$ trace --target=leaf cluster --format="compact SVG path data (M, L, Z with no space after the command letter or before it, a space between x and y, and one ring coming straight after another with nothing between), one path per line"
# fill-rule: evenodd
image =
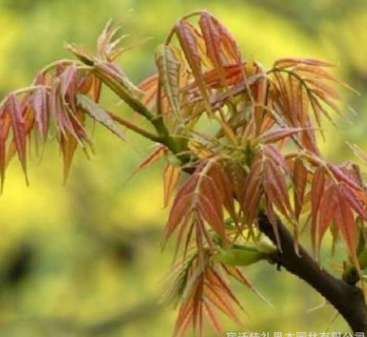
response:
M351 162L335 164L329 162L322 156L317 143L317 134L323 135L323 119L334 123L332 117L343 112L340 93L335 89L335 84L350 88L331 74L332 64L314 59L283 58L278 60L267 70L261 63L244 59L235 40L224 26L208 11L200 11L186 15L178 21L155 53L157 72L136 86L126 76L115 59L127 49L118 46L122 38L115 38L118 28L108 24L98 39L96 56L75 45L66 46L79 60L60 60L46 67L38 73L31 86L9 94L0 105L0 173L2 184L9 161L17 154L25 173L27 169L27 148L32 138L41 149L53 130L63 156L65 179L69 171L75 150L79 145L87 153L94 148L86 127L88 119L102 125L120 138L125 138L120 125L154 142L158 148L138 167L138 171L164 157L167 162L164 172L164 203L171 207L163 241L176 235L176 256L181 255L172 271L173 281L165 297L180 304L175 333L180 336L192 325L200 336L204 333L204 316L217 332L221 332L218 311L238 321L234 306L242 307L230 288L227 278L231 277L247 286L252 287L238 268L245 261L261 261L275 249L264 242L258 227L258 213L265 212L278 239L276 248L281 253L282 245L278 236L277 217L281 218L293 229L294 247L297 253L303 227L309 229L314 255L318 258L325 233L330 230L334 244L339 240L343 243L348 256L346 263L356 269L362 280L365 256L366 236L365 230L367 195L358 165ZM132 120L106 110L99 102L102 88L113 91L136 115ZM358 147L351 145L355 152L365 162L367 157ZM253 245L249 251L256 259L247 259L245 246L249 244ZM149 127L140 127L141 118L149 122ZM240 261L236 261L236 252L240 252Z

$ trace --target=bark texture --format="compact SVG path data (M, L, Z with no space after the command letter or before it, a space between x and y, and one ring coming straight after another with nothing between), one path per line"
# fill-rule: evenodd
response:
M329 303L333 305L344 318L354 332L362 332L367 336L367 309L363 294L360 288L335 277L320 267L317 263L302 246L299 246L299 256L295 253L294 240L292 235L286 227L278 220L278 226L282 252L277 252L270 257L280 267L284 267L286 270L302 279L310 285L324 297ZM276 238L273 229L269 220L265 214L261 213L259 216L259 229L274 243L276 243Z

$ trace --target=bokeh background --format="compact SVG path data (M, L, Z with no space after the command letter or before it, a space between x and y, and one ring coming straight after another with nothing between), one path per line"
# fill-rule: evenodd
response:
M171 336L176 311L156 305L164 284L163 279L171 263L171 249L161 252L160 243L168 211L162 208L162 162L125 182L151 148L139 138L130 136L131 144L124 143L98 126L94 132L96 155L88 161L82 152L78 152L67 184L63 186L61 158L56 144L51 141L46 148L42 163L34 156L30 164L30 187L26 186L17 159L8 168L4 194L0 198L0 336L8 337L59 336L111 336ZM222 1L176 0L0 0L0 99L9 91L28 85L38 69L54 60L71 56L63 49L63 42L77 42L92 50L99 33L110 18L122 24L124 32L131 34L131 42L153 37L148 42L123 56L120 61L127 74L136 82L154 72L153 50L162 41L172 25L182 15L193 10L207 8L223 22L238 40L245 58L258 60L269 67L274 59L286 56L322 58L340 64L335 73L362 93L361 97L344 91L345 99L357 112L356 117L346 110L347 116L354 124L341 121L339 132L326 125L328 140L322 146L325 155L333 161L347 160L352 154L344 144L346 138L366 149L367 111L367 2L363 0L230 0ZM249 290L241 288L237 291L249 315L241 314L245 324L243 328L226 321L226 332L255 332L344 331L348 328L341 318L332 321L335 311L307 286L297 279L266 264L248 267L244 272L274 307L269 307ZM114 110L129 114L106 94L105 100ZM326 266L332 257L326 253Z

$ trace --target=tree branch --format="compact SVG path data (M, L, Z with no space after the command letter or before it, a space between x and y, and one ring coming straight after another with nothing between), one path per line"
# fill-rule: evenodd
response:
M308 253L301 245L299 248L299 255L296 254L294 247L294 238L284 225L278 219L278 227L282 253L278 252L271 256L272 261L285 268L286 270L302 279L310 285L324 297L329 303L333 305L344 318L354 332L363 332L367 335L367 309L362 290L359 288L334 277L320 266ZM265 213L260 213L259 218L259 230L263 233L274 243L276 243L276 238L271 224Z

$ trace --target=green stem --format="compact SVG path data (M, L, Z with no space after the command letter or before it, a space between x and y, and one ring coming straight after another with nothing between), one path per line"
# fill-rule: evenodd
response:
M127 120L122 117L116 115L111 112L107 111L107 112L113 120L140 135L144 137L153 141L154 142L161 143L162 141L161 137L158 136L151 133L150 132L143 129Z
M187 163L188 159L187 155L179 154L186 149L186 143L179 140L175 137L171 136L164 122L162 115L156 115L150 110L138 99L132 96L128 89L116 78L110 76L100 68L96 67L94 69L94 74L126 103L134 111L142 116L150 122L157 132L159 136L157 139L161 144L166 145L169 150L179 158L182 163Z

